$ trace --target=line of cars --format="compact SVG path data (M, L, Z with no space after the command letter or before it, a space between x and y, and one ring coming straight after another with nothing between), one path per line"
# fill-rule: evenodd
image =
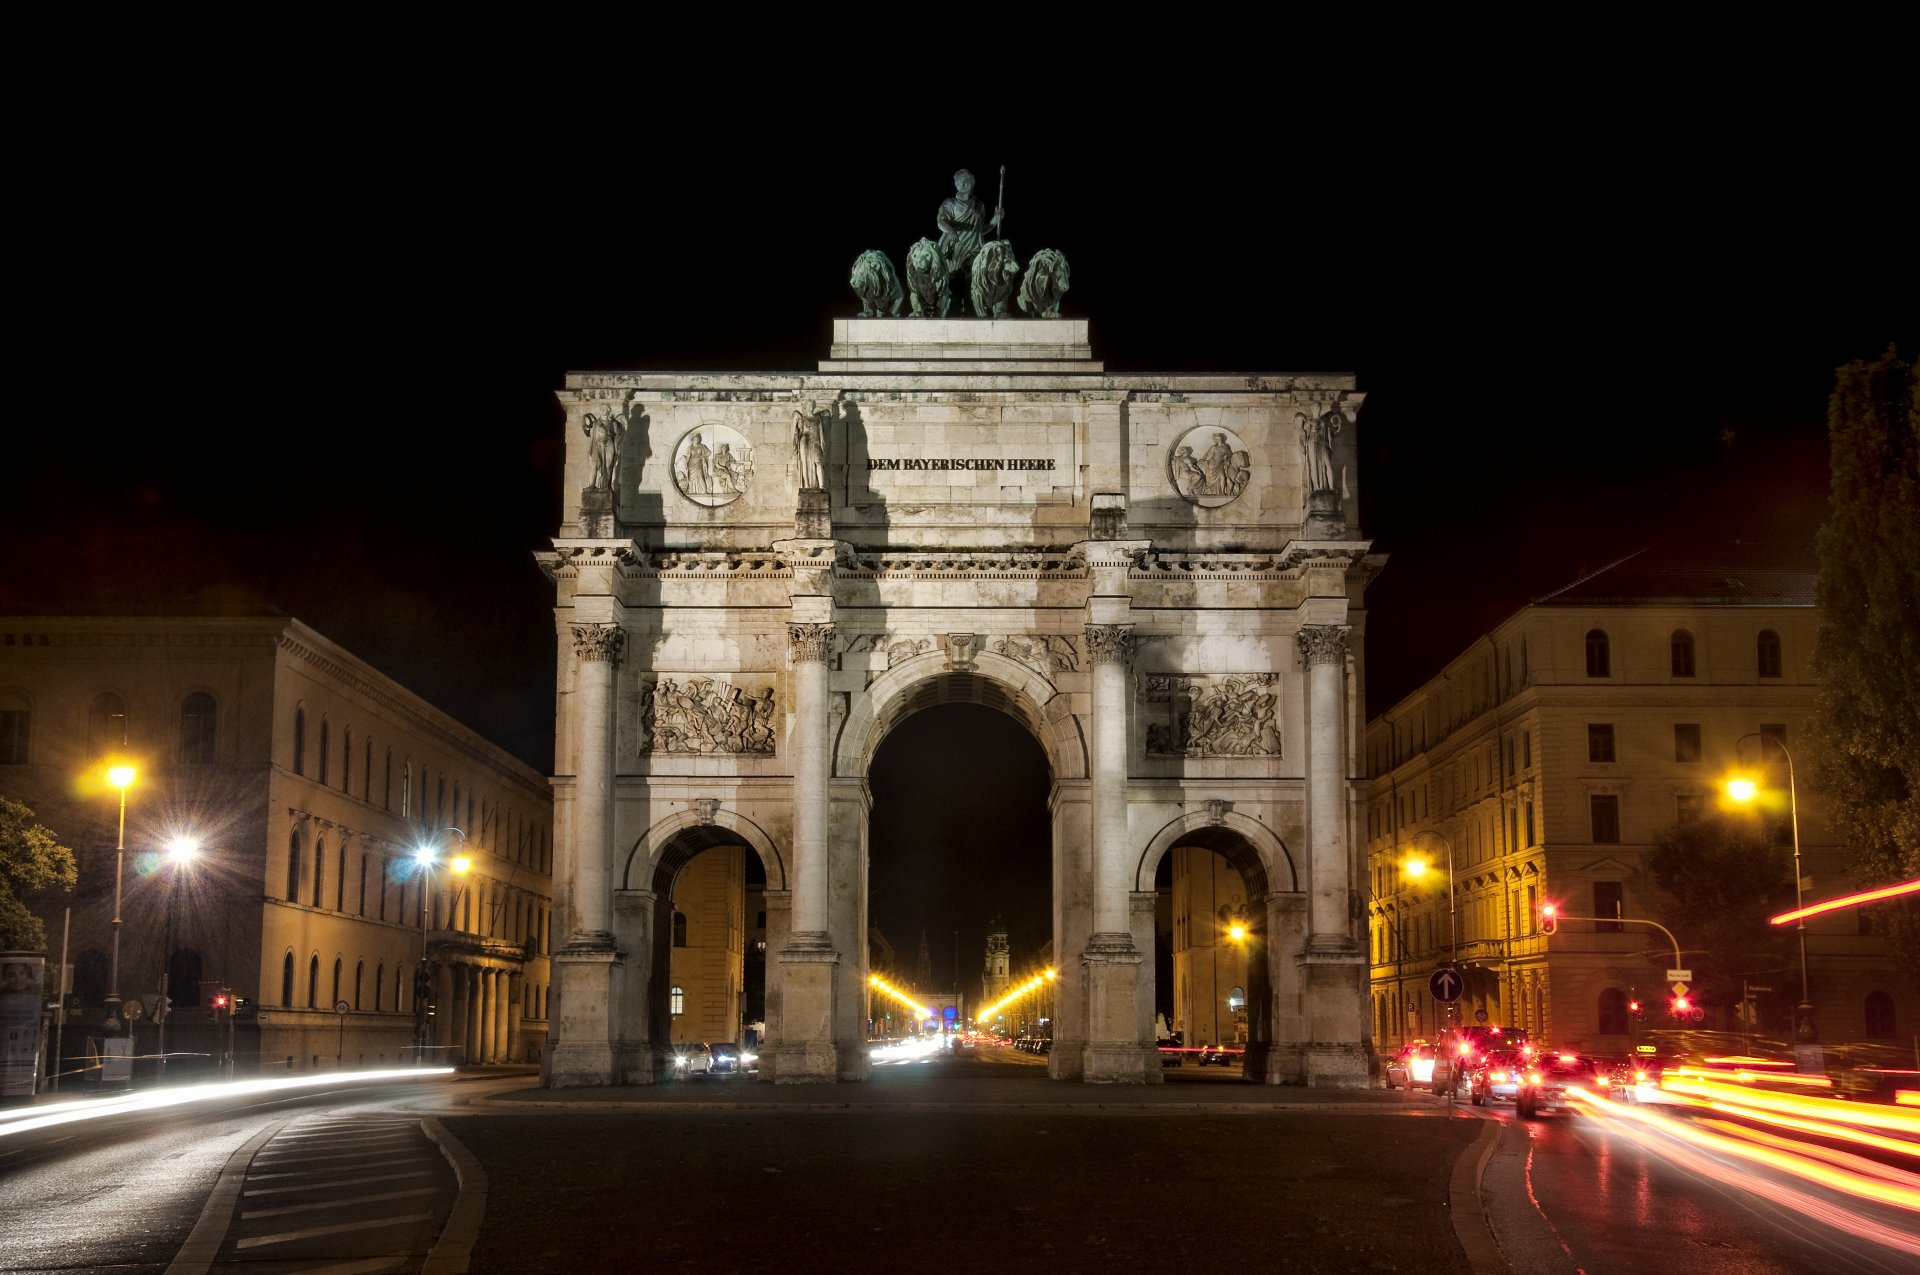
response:
M748 1074L758 1071L758 1053L730 1042L684 1042L673 1046L673 1066L675 1074L683 1077L700 1076L713 1077Z
M1523 1029L1473 1027L1434 1042L1412 1041L1386 1062L1386 1088L1429 1088L1435 1093L1464 1094L1474 1106L1510 1101L1521 1118L1579 1109L1575 1093L1583 1091L1628 1101L1660 1101L1659 1078L1666 1069L1684 1063L1674 1056L1640 1053L1625 1057L1599 1056L1542 1048L1533 1043Z

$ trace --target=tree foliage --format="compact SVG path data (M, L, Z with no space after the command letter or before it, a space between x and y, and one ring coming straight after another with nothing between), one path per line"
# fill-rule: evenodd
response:
M1840 369L1830 402L1831 516L1819 534L1818 638L1813 660L1818 680L1808 762L1810 786L1822 795L1839 841L1850 850L1856 883L1868 888L1920 877L1920 378L1891 348L1874 362L1856 362ZM1920 974L1920 905L1878 904L1873 913L1911 973Z
M44 951L46 938L44 924L28 910L23 897L48 889L71 890L77 880L74 852L59 843L54 833L36 823L33 810L18 802L0 795L0 950Z
M1770 926L1768 918L1792 906L1794 897L1791 845L1782 845L1780 822L1757 816L1715 814L1679 822L1660 836L1649 855L1648 866L1657 885L1675 900L1661 917L1688 955L1682 963L1694 970L1695 997L1705 1003L1731 1004L1741 999L1743 976L1786 967L1791 957L1790 933Z

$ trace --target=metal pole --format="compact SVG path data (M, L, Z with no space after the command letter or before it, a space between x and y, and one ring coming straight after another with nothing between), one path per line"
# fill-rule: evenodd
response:
M58 1004L55 1012L54 1055L53 1064L50 1068L51 1076L51 1090L58 1093L63 1065L63 1034L68 990L67 981L67 966L70 934L71 906L63 908L63 925L60 963L55 980Z
M121 1001L118 991L118 976L120 953L122 886L126 800L126 784L120 787L114 899L114 911L111 923L111 954L109 991L106 1001L109 1020L118 1020Z
M167 1064L166 1037L166 1024L171 1015L169 997L170 956L174 941L175 917L177 906L178 876L181 866L176 862L173 866L169 884L169 899L159 983L159 997L157 1019L157 1081L164 1081Z

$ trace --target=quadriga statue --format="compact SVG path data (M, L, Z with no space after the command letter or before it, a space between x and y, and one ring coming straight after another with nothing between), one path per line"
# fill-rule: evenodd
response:
M937 244L923 237L908 249L905 260L912 315L946 317L951 305L950 275L945 258Z
M1002 318L1010 316L1010 305L1021 266L1008 240L993 240L983 245L973 260L971 268L971 299L975 315L984 318Z
M866 250L855 260L849 284L862 301L861 318L899 316L905 297L904 290L888 258L879 250Z
M1069 287L1070 279L1067 258L1057 250L1043 248L1037 251L1029 261L1019 290L1018 303L1022 312L1034 318L1059 318L1062 297Z

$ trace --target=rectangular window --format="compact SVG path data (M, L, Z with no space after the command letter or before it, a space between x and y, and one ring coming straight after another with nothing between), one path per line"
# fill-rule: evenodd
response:
M29 755L30 711L20 709L0 710L0 765L28 765Z
M1610 763L1615 761L1615 750L1614 727L1610 724L1588 724L1588 746L1590 762Z
M1597 844L1617 844L1620 840L1619 799L1615 794L1595 794L1590 796L1591 840Z
M1679 822L1688 822L1702 817L1706 811L1705 798L1698 794L1677 794L1676 799L1676 814Z
M1787 728L1784 724L1762 724L1759 728L1761 755L1769 760L1780 760L1786 757L1785 751Z
M1526 846L1538 845L1538 837L1534 803L1529 799L1525 804L1525 818Z
M1675 724L1674 729L1674 759L1678 762L1698 762L1701 757L1701 727L1697 724Z
M1510 739L1507 743L1507 767L1506 772L1509 778L1514 777L1516 770L1516 743Z
M1615 881L1600 881L1593 884L1593 915L1597 918L1616 918L1624 916L1624 896L1623 883ZM1624 926L1617 920L1601 920L1594 926L1597 933L1621 933Z
M1517 807L1509 807L1508 814L1508 842L1507 847L1508 853L1519 847L1519 811Z
M1532 934L1537 931L1538 909L1537 886L1530 884L1526 888L1526 908L1525 933Z
M1522 764L1524 768L1530 769L1532 765L1530 731L1522 734Z

